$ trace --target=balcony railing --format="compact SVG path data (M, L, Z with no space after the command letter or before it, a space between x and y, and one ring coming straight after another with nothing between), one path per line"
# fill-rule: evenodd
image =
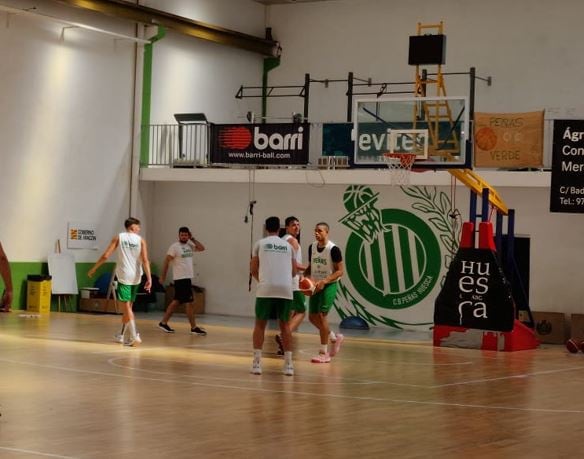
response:
M211 124L192 124L188 125L180 124L156 124L143 127L149 131L149 149L147 166L186 167L203 167L209 165L211 133Z

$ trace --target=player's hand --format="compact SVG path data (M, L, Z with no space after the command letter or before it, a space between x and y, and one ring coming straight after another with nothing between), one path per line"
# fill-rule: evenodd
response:
M149 280L147 280L144 286L144 290L149 293L150 293L152 285L152 282L150 278Z
M322 280L320 281L318 281L315 286L315 292L318 292L324 289L326 285L326 283Z
M87 274L89 278L92 278L95 273L95 268L91 268L88 272Z

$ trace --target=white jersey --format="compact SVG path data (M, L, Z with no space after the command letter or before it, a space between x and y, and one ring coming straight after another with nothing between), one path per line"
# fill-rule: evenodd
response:
M119 282L126 285L137 285L141 283L142 269L141 251L142 247L142 239L138 234L127 232L119 234L118 260L116 268L116 275Z
M192 279L194 275L193 264L193 257L195 245L190 240L186 243L176 242L171 245L166 254L173 257L172 264L173 280L187 279Z
M301 248L299 245L298 250L296 250L292 249L297 265L301 265L302 263L302 257ZM300 290L299 285L300 274L296 274L293 278L293 290L297 291ZM282 238L284 240L288 242L293 236L289 234L285 234Z
M310 270L312 279L316 282L324 279L334 272L333 262L331 254L331 249L336 246L332 241L328 241L322 252L318 252L318 242L315 241L312 245L310 252L311 256L310 263Z
M255 245L253 251L253 256L258 256L259 260L259 280L255 295L260 298L278 298L293 299L292 280L292 268L293 250L289 243L274 235L259 240Z

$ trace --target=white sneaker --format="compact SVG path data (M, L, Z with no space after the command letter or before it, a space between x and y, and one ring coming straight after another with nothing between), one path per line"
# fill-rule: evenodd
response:
M287 376L293 376L294 374L294 370L292 361L288 362L285 362L283 370L283 374Z
M250 372L255 375L260 375L262 374L261 363L259 360L255 360L255 358L252 364L252 367Z
M330 352L330 356L332 357L336 355L340 350L342 344L344 340L344 336L341 334L337 334L336 337L336 341L333 342L332 348Z
M123 344L124 342L124 336L121 334L115 334L114 337L114 341L117 343Z
M137 333L135 338L130 338L129 341L123 343L126 346L134 347L142 343L142 341L139 333Z
M337 337L333 331L331 330L329 334L329 338L332 343L336 342L337 338Z

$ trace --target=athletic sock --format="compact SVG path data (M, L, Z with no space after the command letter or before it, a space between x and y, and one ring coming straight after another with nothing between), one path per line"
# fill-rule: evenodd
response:
M261 360L262 350L260 349L254 349L253 353L254 357L254 360L258 360L257 361Z
M292 352L290 351L285 351L284 354L284 358L286 363L292 363Z
M333 342L335 342L337 338L336 337L335 333L331 330L329 336L330 340Z
M322 354L327 354L328 352L328 345L326 344L321 344L319 353L320 352Z
M134 320L130 320L127 324L127 328L129 329L130 337L132 340L136 339L137 334L136 329L135 322Z

